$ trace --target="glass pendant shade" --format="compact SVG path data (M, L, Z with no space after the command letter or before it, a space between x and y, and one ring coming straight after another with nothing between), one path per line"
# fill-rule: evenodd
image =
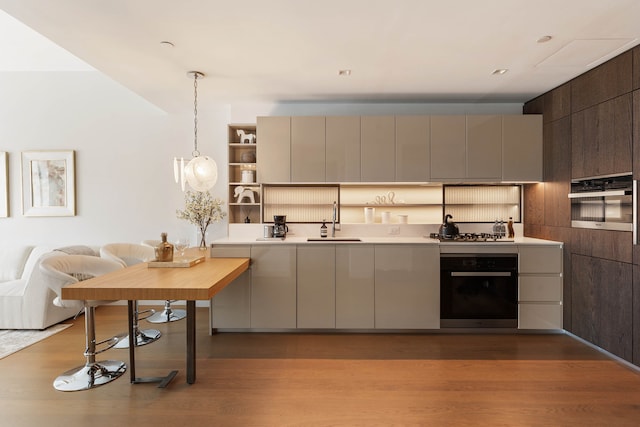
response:
M184 168L184 176L188 184L196 191L206 191L213 187L217 181L218 170L216 162L211 158L207 156L197 156L190 160Z
M197 102L197 80L204 77L204 74L198 71L188 71L187 76L194 79L194 151L192 152L193 158L185 165L183 157L179 163L177 157L174 160L174 176L176 183L180 182L182 191L185 191L185 184L187 184L196 191L207 191L213 187L217 181L218 171L216 162L211 158L207 156L200 156L198 149L197 139L198 135Z

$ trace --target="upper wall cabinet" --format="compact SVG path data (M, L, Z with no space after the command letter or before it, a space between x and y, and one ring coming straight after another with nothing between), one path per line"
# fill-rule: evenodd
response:
M543 121L542 115L504 115L502 119L502 180L514 182L543 181L543 147L542 143Z
M435 181L457 179L464 178L466 174L466 117L462 115L452 115L450 116L431 116L430 131L431 129L431 180Z
M257 172L258 182L264 183L283 182L290 182L291 140L291 117L273 116L275 117L257 117L257 127L260 133L260 141L257 145L257 157L259 165Z
M429 181L431 176L430 169L430 120L429 116L395 116L395 182L422 182Z
M459 182L542 181L542 121L539 115L510 116L490 115L466 115L425 116L259 117L257 123L261 142L258 146L258 178L261 183L296 182Z
M572 146L572 178L580 178L628 172L632 170L632 94L630 93L572 114L571 126Z
M325 117L291 117L291 182L325 182Z
M361 174L360 181L365 182L391 182L395 181L395 116L361 116Z
M327 116L325 124L326 126L325 135L326 139L325 144L325 174L327 182L359 182L361 171L361 158L360 154L361 150L361 125L359 116Z
M466 117L466 178L472 180L481 180L500 181L502 176L502 117L498 115L475 115Z

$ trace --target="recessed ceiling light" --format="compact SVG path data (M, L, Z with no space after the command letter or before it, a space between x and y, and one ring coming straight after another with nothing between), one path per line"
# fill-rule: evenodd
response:
M174 44L172 42L168 41L162 41L160 42L161 46L168 47L174 47Z
M351 74L351 70L349 69L341 69L343 70L339 70L338 73L339 76L350 76Z
M502 75L508 72L508 69L497 69L492 72L492 75Z
M552 38L552 36L548 35L547 35L540 37L537 41L537 43L545 43L551 40Z

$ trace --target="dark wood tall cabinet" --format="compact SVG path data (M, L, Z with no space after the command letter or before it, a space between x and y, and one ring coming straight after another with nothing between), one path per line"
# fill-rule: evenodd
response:
M524 114L543 114L544 156L544 183L540 185L526 185L524 195L525 204L524 235L565 241L564 316L564 329L640 367L640 261L640 248L632 243L632 233L571 228L569 194L571 178L576 178L633 171L635 180L640 178L640 45L554 89L526 103L523 109ZM532 208L528 203L543 204Z
M631 93L628 93L577 112L573 113L571 133L572 137L571 149L572 169L572 178L579 178L630 172L632 168L632 144L631 140L632 132L631 118L632 110Z

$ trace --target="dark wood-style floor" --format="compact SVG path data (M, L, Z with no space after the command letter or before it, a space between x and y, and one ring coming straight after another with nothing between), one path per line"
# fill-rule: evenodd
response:
M165 390L153 384L129 384L129 372L114 382L89 391L66 393L53 390L52 381L59 374L83 362L84 332L82 316L70 328L0 361L0 426L372 426L640 426L640 373L565 335L361 334L208 334L208 309L198 308L197 382L188 386L185 381L185 322L155 325L142 321L143 328L157 327L165 334L158 342L137 349L137 375L156 376L178 368L179 374ZM116 306L97 309L98 337L105 337L126 330L126 307ZM98 358L128 360L127 350L109 350Z

